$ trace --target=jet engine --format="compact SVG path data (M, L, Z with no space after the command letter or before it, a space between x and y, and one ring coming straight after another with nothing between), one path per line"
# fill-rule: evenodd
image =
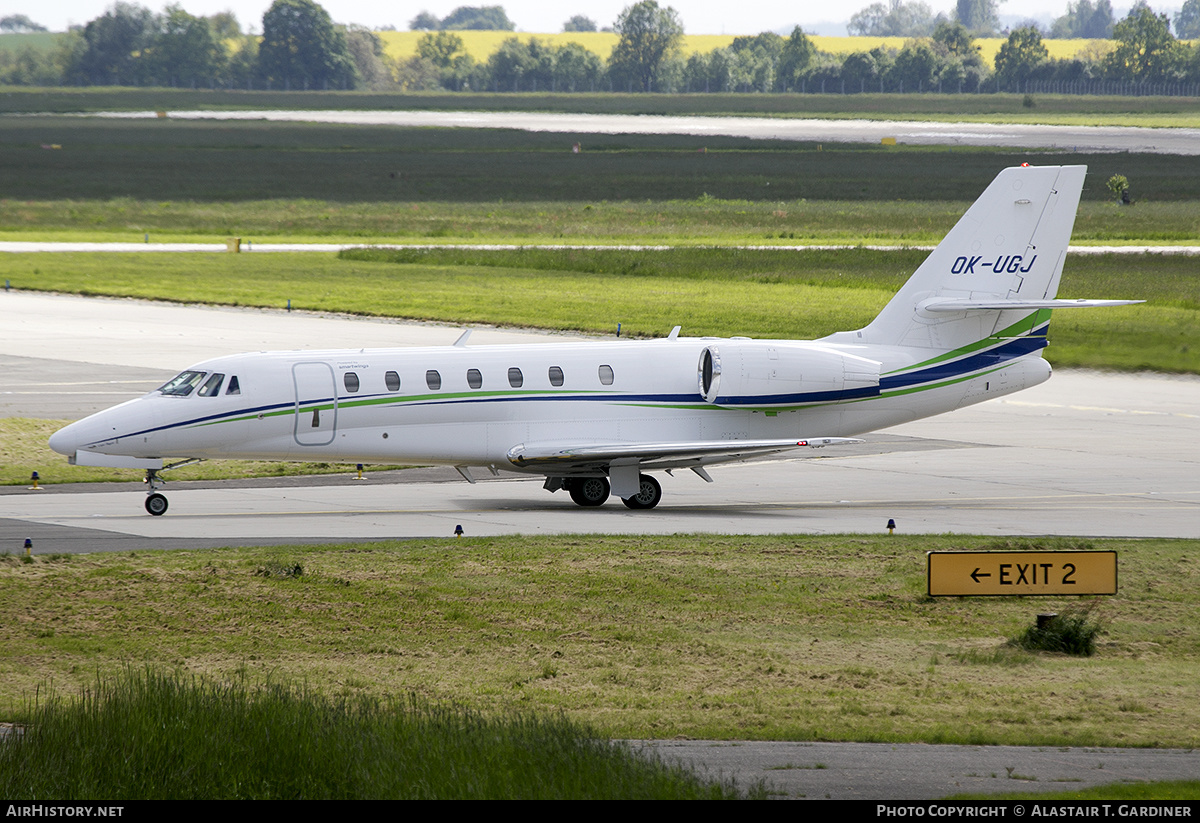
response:
M701 353L698 365L698 389L704 400L718 406L734 408L750 406L840 403L879 395L880 362L819 346L769 342L730 340L707 346Z

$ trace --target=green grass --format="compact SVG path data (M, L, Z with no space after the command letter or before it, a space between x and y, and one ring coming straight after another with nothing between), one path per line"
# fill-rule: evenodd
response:
M333 699L414 694L425 700L493 714L514 711L559 714L614 738L672 737L1038 745L1196 747L1200 716L1193 689L1200 642L1194 629L1200 614L1196 541L1142 540L1002 540L965 536L738 536L603 537L571 536L475 538L323 546L45 556L0 558L0 717L30 722L29 698L49 679L60 694L74 694L120 674L131 660L223 682L241 676L307 684L312 693ZM1041 611L1061 611L1068 598L926 598L925 552L929 549L1116 549L1121 561L1121 593L1098 603L1106 629L1090 659L1025 652L1005 645ZM300 565L304 574L263 576L261 569Z
M122 120L72 117L0 117L0 178L8 201L109 201L119 197L146 201L146 206L183 201L207 203L313 200L343 204L388 203L399 209L415 203L488 203L501 212L500 204L557 202L584 205L605 201L690 201L704 197L768 204L786 210L798 200L908 201L925 203L973 201L1000 169L1023 162L1088 164L1091 171L1083 199L1096 203L1111 199L1103 182L1118 172L1128 177L1138 202L1195 202L1200 156L1029 151L1010 149L842 145L713 136L667 135L596 135L509 130L417 128L253 121ZM576 141L584 145L581 155L570 152Z
M340 256L317 254L104 254L10 255L4 273L14 288L224 304L284 307L290 299L294 308L453 322L529 326L609 334L621 323L625 335L662 336L678 323L686 334L806 339L866 325L925 257L923 251L758 251L712 248L684 248L664 251L525 251L347 252ZM1200 373L1197 313L1200 275L1191 257L1163 255L1076 256L1069 261L1060 293L1064 297L1145 298L1149 305L1055 313L1048 359L1059 366Z
M1046 803L1058 801L1129 801L1150 800L1159 801L1176 800L1194 802L1200 794L1200 780L1183 780L1110 784L1072 791L1030 792L1019 792L999 794L958 795L946 799L972 799L992 801L1009 801L1026 800Z
M15 801L43 799L105 801L217 799L730 799L744 796L732 782L704 782L690 770L635 754L627 745L609 742L588 728L558 716L539 716L527 711L485 716L471 710L398 697L323 697L306 689L275 684L252 688L242 679L214 681L147 670L89 684L78 697L40 696L29 725L18 739L0 744L0 795ZM764 797L761 785L752 789L752 797Z
M936 245L971 203L967 202L856 201L840 200L752 201L701 197L685 201L426 203L343 203L313 200L280 200L227 203L135 200L125 197L108 200L0 200L0 240L23 242L191 242L224 243L229 237L241 237L244 250L263 243L596 244L745 245L866 244ZM1079 245L1172 244L1196 245L1200 240L1200 201L1141 202L1129 209L1106 202L1085 202L1080 206L1072 242Z
M1081 656L1091 656L1095 653L1097 637L1103 632L1103 625L1092 617L1094 601L1080 607L1068 608L1065 613L1057 615L1046 621L1045 625L1028 627L1023 633L1010 640L1010 644L1029 651L1046 651Z
M9 417L0 417L0 485L28 486L31 482L31 473L36 470L39 474L39 484L43 486L64 483L138 481L145 474L140 470L68 465L66 457L50 450L47 441L51 434L72 421ZM348 475L356 473L354 464L303 462L293 463L237 460L233 461L209 461L172 470L163 476L167 481L210 480L255 477L274 477L333 474ZM367 466L366 471L402 468L397 466Z

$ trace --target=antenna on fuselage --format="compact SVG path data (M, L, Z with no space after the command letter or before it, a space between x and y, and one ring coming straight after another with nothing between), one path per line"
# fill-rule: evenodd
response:
M464 347L473 330L471 329L466 329L453 344L454 347Z

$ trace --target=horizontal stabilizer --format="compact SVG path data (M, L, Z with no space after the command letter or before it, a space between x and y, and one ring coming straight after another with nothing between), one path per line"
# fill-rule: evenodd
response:
M615 462L637 462L643 465L668 463L672 466L680 466L693 462L697 464L734 461L802 448L820 448L825 446L861 443L862 439L839 437L813 438L781 440L738 440L659 443L618 443L573 445L535 444L514 446L506 455L515 467L542 470L554 468L569 470L607 465Z
M1021 300L1000 299L978 300L963 298L934 298L918 304L918 310L932 312L998 311L1101 307L1107 307L1143 303L1145 300L1061 299Z

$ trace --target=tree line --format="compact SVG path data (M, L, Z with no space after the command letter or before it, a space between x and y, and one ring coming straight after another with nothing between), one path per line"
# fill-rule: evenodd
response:
M314 89L435 90L512 92L551 91L827 93L899 92L1102 91L1114 84L1176 84L1181 88L1200 83L1200 49L1173 36L1170 19L1141 3L1112 25L1112 37L1070 59L1050 59L1041 31L1031 24L1009 32L992 65L985 63L975 42L977 32L961 20L942 19L926 36L913 38L897 49L881 47L841 56L820 52L798 26L786 37L771 32L735 38L729 46L683 56L683 25L676 10L645 0L625 8L612 26L619 39L607 61L576 42L555 45L535 37L510 37L483 62L468 54L455 30L482 19L511 26L501 7L462 7L443 20L413 19L431 29L419 39L417 54L403 60L386 56L378 34L361 27L337 25L315 0L275 0L262 19L262 37L245 34L231 12L197 18L175 4L157 14L132 3L118 2L103 15L62 36L51 51L0 52L0 83L22 85L107 85L294 90ZM1064 16L1084 27L1095 24L1096 9L1112 11L1108 0L1076 0ZM995 0L960 0L958 16L984 26L994 17ZM1187 0L1175 23L1178 30L1200 22L1200 0ZM593 21L577 16L565 25L573 30L595 30ZM892 0L893 10L905 4Z

